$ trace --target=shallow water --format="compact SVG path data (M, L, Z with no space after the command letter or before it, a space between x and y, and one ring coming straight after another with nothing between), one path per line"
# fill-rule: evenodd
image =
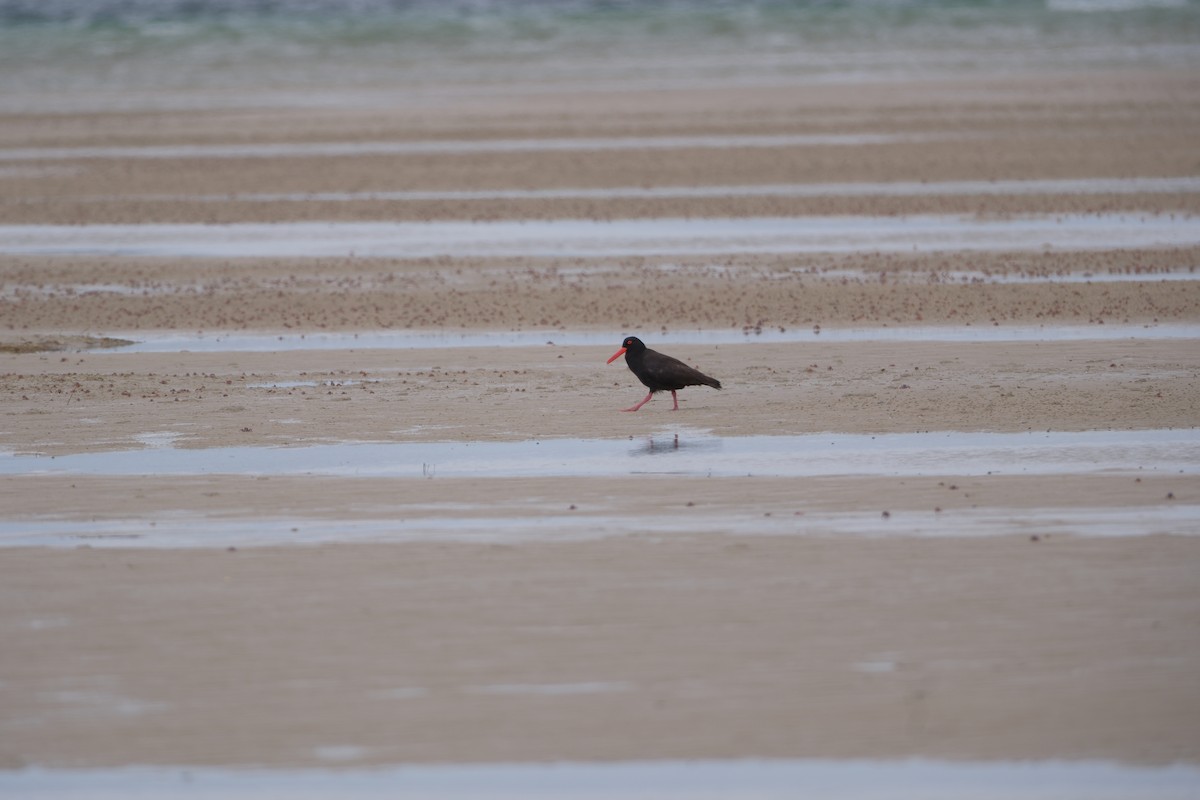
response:
M84 226L34 225L0 226L0 252L16 254L89 254L93 255L218 258L349 257L427 258L432 257L576 257L766 253L1078 250L1082 251L1200 245L1200 216L1124 213L1036 215L1002 219L983 219L966 215L917 215L905 217L845 216L780 218L634 219L599 221L569 219L474 222L329 223L88 225Z
M1180 504L1158 507L1088 509L1070 508L976 508L947 511L890 511L886 517L878 510L847 512L788 511L766 515L759 507L732 512L702 511L693 515L596 513L543 508L526 501L518 510L456 503L451 509L434 506L409 507L392 518L340 520L315 517L214 517L183 513L146 515L134 518L81 520L33 518L0 521L0 548L9 547L211 549L319 545L323 544L427 542L485 544L564 543L637 535L792 536L894 538L968 538L1015 535L1095 537L1200 536L1200 505ZM804 506L803 492L797 491L796 506Z
M621 477L633 475L681 475L703 477L931 476L1082 474L1113 471L1176 474L1200 474L1200 428L1165 430L1002 433L976 432L937 432L869 435L832 433L789 436L719 437L686 428L641 439L549 439L528 441L332 443L289 447L250 447L180 448L187 435L179 432L154 432L143 449L54 456L0 453L0 475L35 474L106 475L325 475L347 477L445 478L544 477Z
M568 439L510 442L432 442L348 443L285 447L176 448L185 437L177 431L143 433L143 449L49 457L0 453L0 475L186 476L191 475L308 476L416 479L539 477L546 478L687 477L870 477L1100 474L1113 472L1137 475L1200 474L1200 429L1053 433L931 433L872 435L827 434L722 438L684 428L649 437L620 440ZM333 543L431 541L489 543L584 540L629 535L713 534L720 535L963 537L1021 534L1094 536L1200 535L1200 505L1172 501L1153 506L1093 508L1044 507L901 511L885 514L878 509L833 512L810 509L801 484L786 507L769 505L694 513L629 513L618 504L566 509L537 498L514 497L508 503L407 503L384 515L347 518L241 515L234 510L214 516L185 510L111 519L56 517L0 518L0 547L247 547Z
M807 797L841 800L1105 800L1195 800L1200 768L1191 764L1133 766L1104 761L956 762L922 759L900 760L777 760L745 759L595 763L487 764L408 766L373 769L262 769L246 770L180 767L73 770L30 769L0 773L0 793L13 797L103 800L132 797L227 798L259 797L318 798L445 798L452 800L527 798L677 800L778 800ZM335 744L317 749L328 761L344 763L364 756L360 748Z
M369 191L359 192L235 193L204 195L168 194L87 196L82 199L93 202L110 202L117 199L153 202L315 202L529 200L587 199L664 199L754 197L881 197L996 195L1181 193L1200 193L1200 177L1167 178L958 181L919 181L738 185L634 186L594 188ZM556 146L546 149L566 149L571 142L579 149L621 149L625 144L643 140L648 148L745 146L766 147L824 143L837 144L874 144L873 138L847 135L839 137L664 137L652 139L554 140ZM82 157L85 151L134 158L168 157L160 148L124 148L82 151L58 149L24 150L0 149L0 161L37 157L41 159ZM294 144L260 145L263 156L292 154ZM187 157L217 156L223 149L192 147ZM491 140L461 143L481 149L496 142ZM368 153L372 143L349 143L346 147L362 148ZM589 143L610 142L595 148ZM403 143L414 149L418 143Z
M90 350L100 353L193 352L265 352L319 350L426 349L466 347L594 346L613 345L613 333L553 330L509 332L497 331L395 331L288 334L247 333L181 334L176 332L108 331L105 335L134 343L125 346ZM730 329L668 330L655 333L658 344L737 344L751 342L861 342L865 341L960 342L1015 342L1146 339L1200 339L1200 325L1175 324L1116 325L1100 324L1069 326L911 326L859 328Z
M428 140L237 144L206 144L86 147L0 148L0 161L51 161L85 159L271 158L400 155L599 151L624 150L764 148L819 146L854 146L967 138L964 134L947 132L942 134L849 134L714 135L639 137L586 137L460 140ZM454 196L473 193L419 193L429 195L428 199L460 199ZM1196 189L1191 183L1183 183L1185 191ZM279 200L294 197L265 195ZM380 193L385 200L391 193Z

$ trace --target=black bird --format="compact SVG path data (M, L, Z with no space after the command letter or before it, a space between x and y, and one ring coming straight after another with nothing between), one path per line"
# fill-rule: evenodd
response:
M635 337L626 337L623 342L621 348L605 362L610 363L623 354L629 368L643 384L649 388L649 393L642 401L622 411L635 412L648 402L656 392L666 390L671 392L674 403L673 410L678 410L677 390L693 385L707 385L720 390L720 382L672 357L647 348L641 340Z

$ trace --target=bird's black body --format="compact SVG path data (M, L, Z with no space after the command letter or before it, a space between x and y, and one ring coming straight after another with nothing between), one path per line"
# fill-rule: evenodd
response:
M720 390L721 382L709 376L675 358L647 348L641 340L635 337L627 337L623 342L620 350L609 359L609 363L623 353L627 364L634 374L649 390L647 397L640 403L625 411L635 411L647 402L657 391L670 391L675 401L675 409L678 409L678 400L674 393L687 386L706 385Z
M722 388L719 381L706 375L675 358L647 348L641 340L635 337L628 337L624 342L626 363L635 376L652 392L677 390L694 385L707 385L717 389Z

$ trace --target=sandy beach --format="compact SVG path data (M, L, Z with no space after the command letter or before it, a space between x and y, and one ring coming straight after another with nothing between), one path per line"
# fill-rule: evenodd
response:
M1014 238L1012 246L768 252L533 255L238 257L123 251L120 237L66 249L0 247L0 530L11 541L45 529L47 543L6 546L0 558L0 767L347 767L429 763L781 758L1199 762L1200 477L1146 463L1043 473L1032 450L1016 452L1003 475L912 466L886 451L869 471L797 476L712 477L674 473L455 477L429 463L417 478L303 473L309 447L333 443L526 443L562 439L626 441L630 448L694 446L693 459L735 438L1178 431L1185 463L1200 421L1200 239L1193 238L1200 191L1161 182L1196 177L1200 76L1166 69L801 85L459 95L381 106L4 114L0 134L0 235L11 245L47 225L89 236L103 226L200 226L293 223L926 217L1000 226L1033 215L1191 224L1169 246L1056 246ZM721 379L722 391L696 386L623 415L644 390L611 352L632 333ZM231 467L194 474L105 474L104 454L161 449L229 454ZM319 541L204 545L205 526L257 524L321 530ZM237 467L247 448L292 448L297 472L251 475ZM421 343L420 334L536 335L506 346ZM393 334L396 345L305 347L303 336ZM209 342L233 334L278 338L280 349L224 349ZM186 544L155 546L154 525L186 527ZM1090 535L1085 519L1128 519L1117 535ZM455 520L499 531L475 541L453 536ZM364 538L339 542L339 525L374 524ZM848 191L846 184L907 185L902 191ZM743 187L818 186L757 196ZM190 340L158 351L119 344Z

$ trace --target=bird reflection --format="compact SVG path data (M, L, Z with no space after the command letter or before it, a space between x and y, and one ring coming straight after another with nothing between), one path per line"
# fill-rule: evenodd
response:
M718 448L721 442L717 439L708 437L697 439L681 439L679 433L668 435L650 436L630 451L632 456L659 455L678 452L684 450L693 451Z

